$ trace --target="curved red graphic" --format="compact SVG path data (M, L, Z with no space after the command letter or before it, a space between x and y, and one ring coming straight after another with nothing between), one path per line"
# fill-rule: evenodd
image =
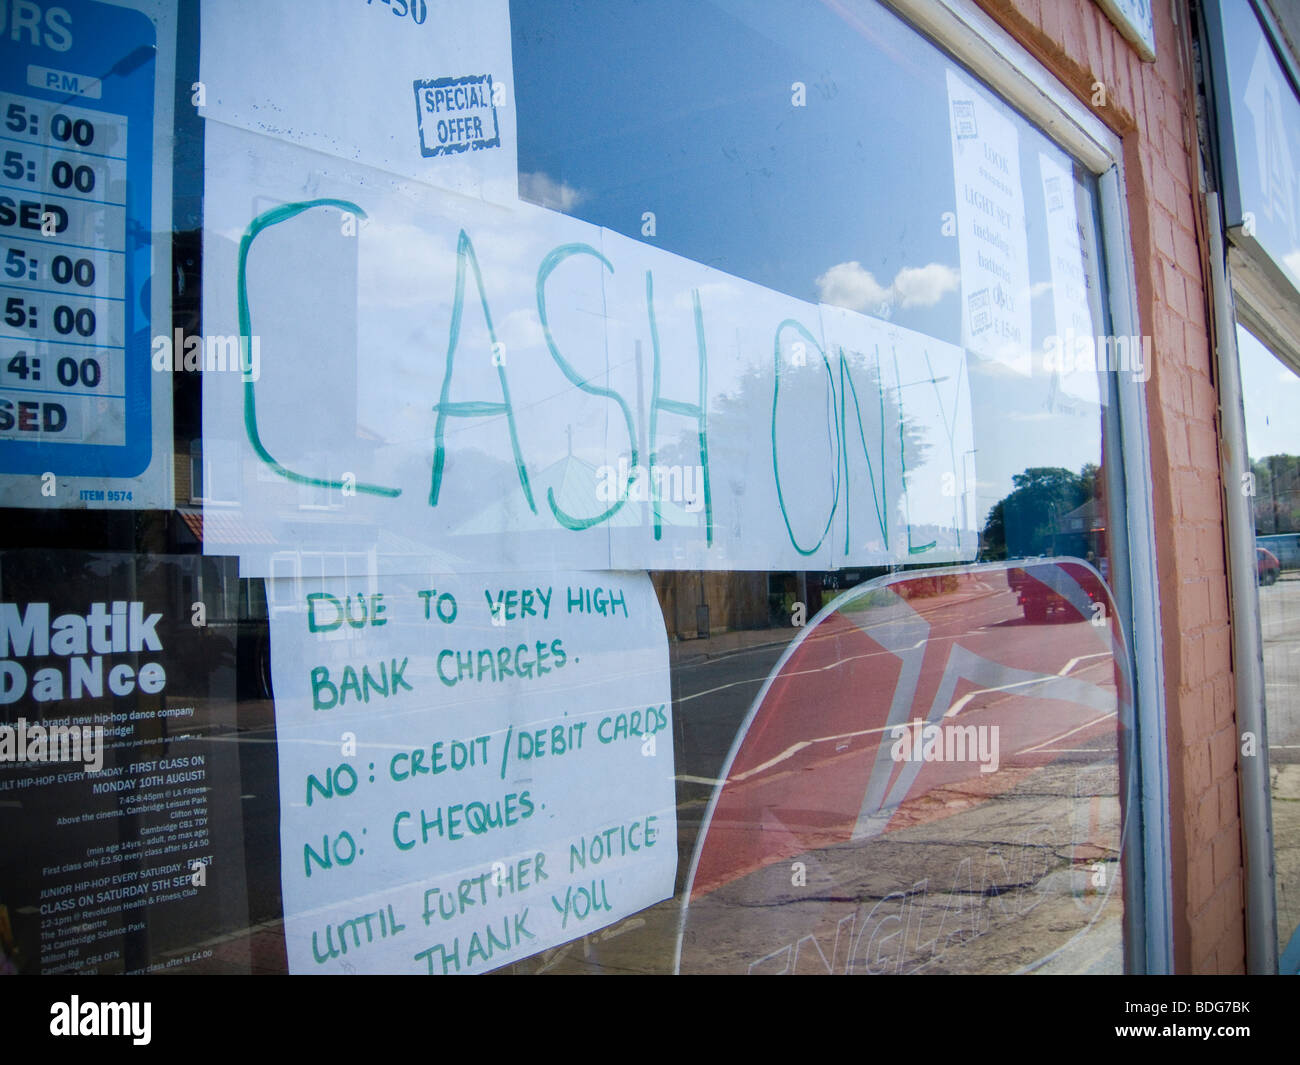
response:
M1083 560L1064 559L1015 565L995 564L902 575L868 583L841 596L818 615L778 662L741 728L702 827L691 869L679 944L682 971L814 971L1013 970L1043 960L1097 921L1108 901L1106 965L1113 966L1122 931L1118 884L1132 683L1123 635L1101 576ZM998 961L995 930L1041 910L1056 932Z

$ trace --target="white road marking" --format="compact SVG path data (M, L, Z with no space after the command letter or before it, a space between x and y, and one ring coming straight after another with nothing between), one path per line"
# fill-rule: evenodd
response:
M1111 711L1083 724L1065 732L1033 747L1017 751L1016 755L1036 752L1050 744L1054 743L1071 735L1117 715L1117 711Z
M960 698L945 712L944 717L953 717L966 707L972 699L979 695L1011 690L1016 688L1046 682L1050 677L1043 676L999 686L975 690ZM1110 656L1111 652L1100 652L1098 653L1071 658L1055 676L1066 676L1079 662L1092 658Z

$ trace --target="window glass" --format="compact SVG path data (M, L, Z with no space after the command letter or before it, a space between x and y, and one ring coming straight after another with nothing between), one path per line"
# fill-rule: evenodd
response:
M1296 848L1297 802L1300 797L1300 732L1297 728L1295 652L1300 642L1294 627L1297 572L1300 566L1300 448L1291 403L1300 385L1300 378L1247 331L1237 329L1255 521L1257 578L1264 665L1280 972L1300 971L1300 852Z
M1252 7L1246 0L1221 0L1218 17L1224 55L1223 91L1234 151L1226 164L1230 169L1229 225L1242 227L1237 240L1258 244L1291 285L1300 287L1300 183L1296 178L1300 146L1300 98Z
M338 6L316 29L259 4L109 5L80 0L63 23L4 38L4 70L51 69L50 83L6 75L9 139L36 176L0 193L0 235L18 254L0 292L13 303L0 370L0 651L5 826L22 822L26 848L0 857L6 962L23 972L170 969L279 972L1114 971L1124 968L1137 909L1133 679L1122 604L1123 544L1107 532L1124 515L1111 405L1118 374L1148 375L1149 341L1109 335L1095 178L944 51L875 3L485 3L438 20L423 2ZM125 140L106 199L76 198L79 120ZM107 730L101 766L16 754L35 726ZM55 424L89 386L78 358L122 368L125 391L81 417L75 449ZM62 219L82 211L89 249L122 262L80 293ZM123 317L118 333L65 339L102 306ZM99 90L66 79L109 70Z

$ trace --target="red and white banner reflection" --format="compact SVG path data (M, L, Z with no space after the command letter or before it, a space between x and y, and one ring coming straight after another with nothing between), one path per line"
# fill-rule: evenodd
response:
M678 946L678 968L684 972L1006 972L1030 969L1096 971L1121 969L1123 953L1122 844L1132 711L1131 668L1113 602L1098 572L1079 559L981 565L879 579L845 593L818 614L777 663L742 724L705 816L689 875Z

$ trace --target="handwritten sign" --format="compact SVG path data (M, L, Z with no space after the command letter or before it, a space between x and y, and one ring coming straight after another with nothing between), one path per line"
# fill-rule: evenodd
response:
M269 575L284 551L321 550L327 568L352 551L395 573L429 565L458 572L555 565L586 569L800 569L970 559L975 551L974 466L969 389L963 349L856 313L805 302L562 214L522 202L508 209L344 163L321 171L301 148L209 122L206 139L204 315L207 331L256 337L261 353L260 376L212 375L204 387L204 445L229 447L239 457L212 475L226 480L214 498L238 502L257 537L204 546L241 556L244 572Z
M367 591L339 578L309 584L294 610L279 611L271 623L280 785L282 881L288 958L292 972L478 973L590 933L672 895L677 859L671 693L664 622L646 575L549 572L535 575L384 579Z

